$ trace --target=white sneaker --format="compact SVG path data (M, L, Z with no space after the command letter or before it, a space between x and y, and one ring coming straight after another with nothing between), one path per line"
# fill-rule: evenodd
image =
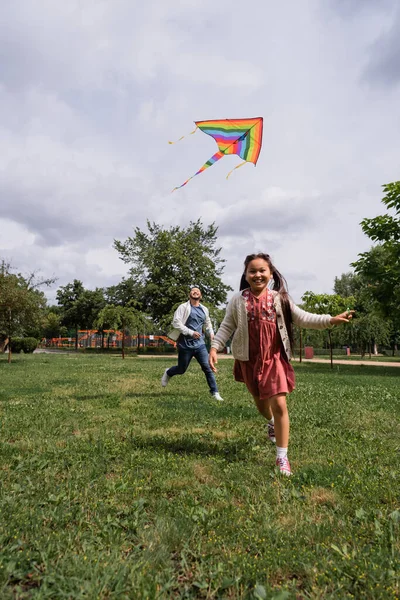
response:
M220 395L219 392L216 392L212 394L213 398L217 400L218 401L223 401L223 399Z
M166 387L170 378L167 374L167 371L170 369L168 368L166 369L165 369L164 373L161 379L161 383L162 387Z

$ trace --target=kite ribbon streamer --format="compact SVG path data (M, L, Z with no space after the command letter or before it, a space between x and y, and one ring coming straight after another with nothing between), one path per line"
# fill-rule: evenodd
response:
M228 179L233 172L235 170L241 167L246 164L247 164L247 161L244 161L242 162L238 165L236 166L227 174L226 179Z
M171 144L174 144L180 141L189 135L193 135L197 131L198 127L196 125L196 128L191 132L190 133L183 136L178 139L178 140L174 141L170 141L167 143Z
M173 189L172 192L183 187L192 179L197 175L201 173L205 170L226 155L225 154L224 152L218 151L192 176L188 179L181 185Z

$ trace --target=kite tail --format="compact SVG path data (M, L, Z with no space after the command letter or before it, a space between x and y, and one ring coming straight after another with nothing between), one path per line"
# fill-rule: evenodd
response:
M185 186L189 181L212 165L224 156L225 156L224 152L219 151L213 155L195 174L188 179L181 185L173 189L172 192Z
M241 167L249 161L244 160L246 161L244 161L235 167L230 171L226 177L227 180L233 172L235 170Z
M192 135L197 131L198 127L196 127L193 131L188 134L185 135L180 137L178 140L174 141L168 141L169 144L174 144L180 141L189 135Z

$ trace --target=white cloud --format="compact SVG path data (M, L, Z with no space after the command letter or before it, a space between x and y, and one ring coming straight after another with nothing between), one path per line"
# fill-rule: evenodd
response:
M28 271L40 268L45 276L58 275L60 286L77 277L88 287L115 284L127 270L112 247L113 239L126 239L136 226L145 228L146 218L165 226L201 219L206 224L216 221L226 263L225 280L236 288L246 253L261 250L271 252L297 299L307 289L330 292L334 276L346 271L358 253L370 245L358 226L362 218L380 213L381 184L398 179L398 133L400 126L400 94L391 59L397 43L398 19L395 0L380 3L316 2L284 4L251 0L233 9L228 1L195 0L173 4L160 0L143 3L127 0L75 0L62 4L50 1L15 0L2 6L0 105L0 233L0 257L11 258L18 269ZM257 167L245 166L226 181L225 176L240 159L227 156L173 195L169 191L195 173L216 150L215 141L200 132L171 147L167 142L191 131L195 119L264 116L264 144Z

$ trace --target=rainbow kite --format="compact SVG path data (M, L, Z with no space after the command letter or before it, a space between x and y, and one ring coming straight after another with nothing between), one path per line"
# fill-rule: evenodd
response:
M185 181L182 185L175 187L173 191L186 185L192 178L201 173L224 156L230 154L236 154L245 160L228 173L227 179L233 171L247 162L251 162L256 165L260 152L262 143L263 121L262 117L257 118L239 119L207 120L195 122L197 128L190 134L194 134L199 129L214 138L217 143L219 150L191 177ZM175 142L168 142L171 144Z

